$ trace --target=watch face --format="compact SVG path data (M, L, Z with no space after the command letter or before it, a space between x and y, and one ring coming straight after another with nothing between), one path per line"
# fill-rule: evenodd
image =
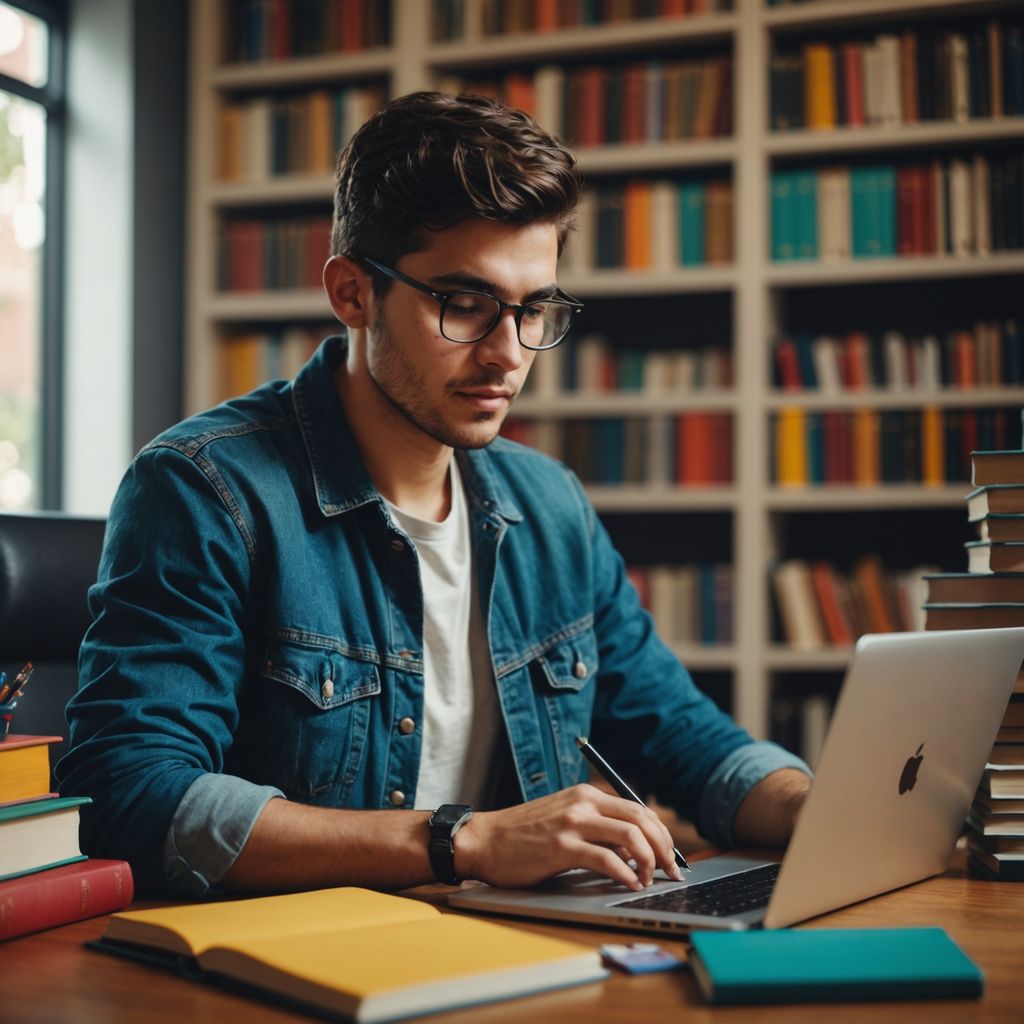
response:
M450 827L455 825L468 815L472 815L472 808L466 805L444 805L432 813L430 824L434 826Z

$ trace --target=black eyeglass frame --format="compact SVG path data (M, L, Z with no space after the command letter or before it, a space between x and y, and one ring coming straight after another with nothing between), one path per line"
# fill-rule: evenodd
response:
M489 293L473 289L460 289L450 292L440 292L400 271L386 266L371 258L362 256L360 260L386 276L405 284L430 296L440 305L439 328L443 337L454 344L474 344L482 340L497 326L505 310L510 309L515 311L514 317L519 344L524 348L534 351L550 350L560 344L568 334L574 321L583 308L583 304L559 288L555 295L524 304L506 303ZM448 302L459 295L474 295L483 297L495 303L498 308L490 324L478 337L468 341L449 337L444 330L444 317ZM521 321L526 309L541 302L569 306L572 314L564 330L557 339L549 344L538 346L526 344L521 338Z

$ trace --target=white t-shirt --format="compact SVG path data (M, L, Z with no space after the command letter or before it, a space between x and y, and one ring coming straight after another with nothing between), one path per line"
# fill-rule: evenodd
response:
M423 719L416 727L422 730L422 746L415 801L416 808L432 810L445 803L464 803L477 807L485 789L499 720L499 711L485 624L479 600L466 497L455 458L451 462L451 510L443 522L425 521L412 516L388 502L389 507L399 525L411 539L418 555L424 602L424 696Z

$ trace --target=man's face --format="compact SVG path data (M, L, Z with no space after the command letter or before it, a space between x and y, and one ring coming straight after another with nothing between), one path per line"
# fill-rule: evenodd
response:
M498 324L485 338L472 344L455 344L442 336L439 324L440 307L432 297L395 280L383 300L377 302L366 332L367 366L371 378L390 404L420 431L440 443L455 448L480 448L494 440L513 400L523 385L536 353L519 346L513 311L505 310ZM550 293L556 281L557 231L553 224L516 227L475 219L431 235L428 249L401 257L395 268L443 293L467 289L486 292L505 302L521 303Z

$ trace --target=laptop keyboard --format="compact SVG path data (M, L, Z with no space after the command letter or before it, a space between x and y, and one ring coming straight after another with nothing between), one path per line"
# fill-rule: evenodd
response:
M720 917L730 916L766 906L780 869L781 864L770 864L706 882L697 883L689 887L630 900L615 904L619 908Z

